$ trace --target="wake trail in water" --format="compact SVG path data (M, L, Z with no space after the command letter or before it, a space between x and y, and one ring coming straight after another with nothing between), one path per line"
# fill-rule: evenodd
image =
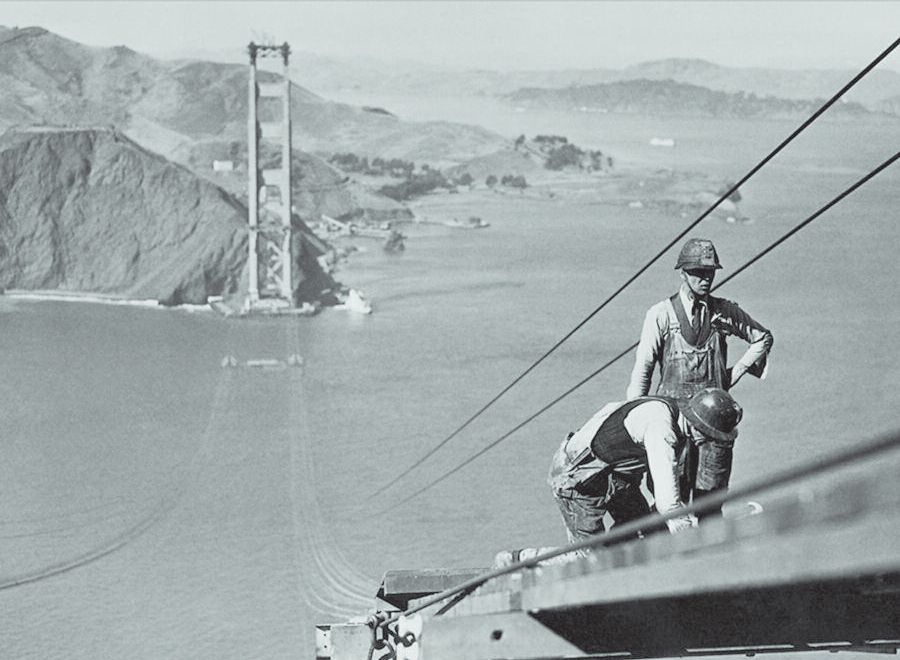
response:
M298 588L302 598L310 608L322 614L347 618L371 606L377 585L353 567L342 554L330 530L329 524L323 517L317 491L318 483L314 454L312 450L313 438L309 430L307 398L304 391L304 369L299 365L286 371L289 391L287 440L289 444L291 467L291 482L290 487L293 513L294 553L297 566ZM293 332L288 334L287 343L292 354L298 354L299 344L296 327Z
M0 590L23 585L61 574L96 561L124 547L163 520L175 509L189 488L195 476L208 459L212 443L217 434L217 425L224 414L230 401L233 378L230 373L224 372L222 376L218 379L207 425L200 442L191 457L181 469L182 473L167 492L152 510L128 528L109 539L76 556L10 575L0 575Z

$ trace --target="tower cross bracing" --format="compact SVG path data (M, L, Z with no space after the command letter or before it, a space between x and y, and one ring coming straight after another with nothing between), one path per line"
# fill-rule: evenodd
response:
M290 111L289 44L262 45L251 42L248 48L250 63L249 80L248 127L248 211L249 243L248 266L249 275L247 303L248 308L279 306L293 307L291 237L291 124ZM280 80L277 71L265 70L261 60L279 58L281 62ZM274 151L280 151L280 162L273 164L263 160Z

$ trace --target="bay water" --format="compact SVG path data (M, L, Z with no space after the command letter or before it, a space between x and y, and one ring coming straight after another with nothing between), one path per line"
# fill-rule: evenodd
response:
M636 341L645 309L678 288L673 249L459 434L455 431L593 311L691 220L656 208L613 205L596 198L475 191L418 200L414 212L433 221L477 214L491 225L483 231L424 223L405 225L407 251L392 256L364 238L336 277L365 293L375 308L371 316L330 309L312 318L226 319L207 311L4 298L0 304L4 450L0 482L0 658L45 660L311 658L314 626L366 613L384 571L403 568L488 567L499 549L563 544L565 532L545 483L548 462L560 439L609 401L623 398L632 363L627 355L519 429L515 428ZM897 170L895 165L720 289L773 331L776 341L767 380L743 380L733 392L747 411L736 450L733 484L740 484L897 429L899 358ZM865 122L823 121L742 188L742 224L711 217L691 234L713 239L728 275L897 150L900 140L898 121L883 117ZM791 121L658 121L631 117L534 115L499 109L481 122L503 124L509 132L566 134L578 145L610 151L623 170L647 167L707 171L735 181L796 127ZM649 147L651 137L672 137L675 149Z

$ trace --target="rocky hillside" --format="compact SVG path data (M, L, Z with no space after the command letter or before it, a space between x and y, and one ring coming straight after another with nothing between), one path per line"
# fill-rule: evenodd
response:
M240 290L246 262L248 66L194 61L158 61L124 47L96 48L69 41L40 28L0 29L0 133L0 236L0 287L10 289L55 289L157 299L166 304L205 303L209 295L225 295ZM351 150L362 155L406 158L442 164L498 149L505 140L483 129L442 122L409 124L385 111L332 103L294 84L291 102L294 153L292 157L295 240L294 291L296 302L331 301L338 284L320 267L318 258L328 247L312 235L303 219L318 223L322 214L381 222L411 216L407 207L377 195L327 163L322 156ZM272 167L279 154L262 153L260 167ZM276 76L261 65L258 78L263 82Z
M246 142L248 65L190 61L158 61L124 47L110 48L90 47L64 39L41 28L8 29L0 26L0 130L14 124L112 124L143 145L173 160L183 161L196 142ZM361 154L426 162L468 158L496 150L503 138L481 128L440 122L411 123L387 113L330 102L294 84L291 111L295 149L323 154L351 151ZM272 76L261 64L259 73L261 82Z
M626 114L671 115L742 118L759 117L800 117L812 115L825 100L792 100L769 97L760 97L742 92L729 93L711 90L705 87L666 80L659 81L642 79L587 86L573 86L565 88L523 88L502 98L519 107L594 112L612 112ZM832 116L860 116L870 112L857 102L833 105Z
M119 132L111 129L34 128L8 131L0 138L0 288L51 289L120 295L131 299L155 299L167 304L205 304L208 296L236 292L243 277L247 258L246 207L233 196L185 168L144 149ZM323 290L336 286L334 281L320 269L313 246L306 245L295 265L297 301L316 300ZM301 237L307 228L295 217L296 231Z

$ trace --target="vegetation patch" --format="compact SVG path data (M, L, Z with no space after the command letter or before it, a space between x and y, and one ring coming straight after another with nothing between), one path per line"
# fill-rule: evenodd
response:
M603 154L601 150L585 150L569 142L565 136L549 135L539 135L529 142L523 134L514 143L514 149L534 152L543 159L545 168L549 170L558 171L568 168L573 168L590 172L611 170L613 166L612 158Z
M484 187L493 188L501 186L522 190L528 187L528 181L521 171L489 171L494 168L518 165L515 169L540 168L553 171L573 170L590 173L612 171L613 159L599 150L583 149L570 142L565 136L551 135L539 135L530 141L522 135L513 142L512 147L493 155L478 157L471 162L442 171L427 164L416 167L415 163L400 159L369 158L350 152L333 154L327 161L344 172L361 174L365 176L402 179L401 182L383 185L376 190L378 194L399 202L412 200L442 189L456 193L461 188L471 188L479 184L470 169L483 176ZM515 154L515 160L510 159L509 154Z

